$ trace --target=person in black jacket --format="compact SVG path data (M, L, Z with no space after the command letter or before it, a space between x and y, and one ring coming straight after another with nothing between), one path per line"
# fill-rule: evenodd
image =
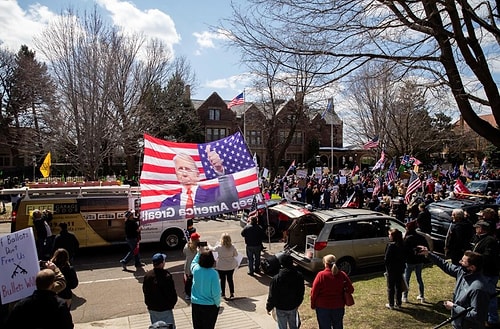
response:
M175 329L175 323L173 313L173 309L177 301L177 294L172 276L168 270L164 269L166 256L165 254L157 253L152 256L152 261L154 268L145 273L142 288L144 295L144 300L150 315L151 323L153 324L159 321L163 321L168 324L172 324Z
M59 223L60 232L55 238L54 246L54 250L61 248L65 249L69 255L69 261L73 265L74 257L79 248L79 242L75 235L68 231L68 225L64 222Z
M262 241L265 236L265 232L263 228L257 224L257 214L248 217L249 223L245 226L241 232L241 236L243 236L245 241L246 247L246 251L248 262L248 266L249 270L247 274L252 276L256 273L260 274L260 259L262 248Z
M402 232L395 228L391 228L388 234L390 242L386 248L384 260L386 270L387 280L388 302L385 306L391 310L395 307L400 308L402 305L402 284L403 272L405 268L405 258Z
M429 234L431 234L432 229L431 222L431 215L424 202L423 202L418 205L418 208L419 212L416 219L416 220L418 224L418 228L423 232Z
M66 282L66 285L64 289L58 293L58 296L66 301L68 308L71 308L72 296L72 289L75 289L79 285L78 277L75 270L71 265L69 261L69 254L64 248L60 248L55 251L53 256L51 260L60 270L63 275Z
M126 255L120 262L124 271L128 271L126 266L129 261L134 258L136 268L144 266L140 259L139 250L140 232L140 228L139 221L135 218L133 210L129 210L125 212L125 229L126 241L129 248L129 251Z
M471 248L470 242L474 233L473 227L470 221L465 216L465 212L461 209L457 208L452 210L451 216L452 222L448 230L445 240L445 256L451 259L452 264L459 265L459 262L462 258L465 251Z
M269 287L269 292L266 305L268 315L274 307L276 310L276 315L279 329L297 329L300 322L297 310L303 300L305 288L303 276L294 268L292 258L289 254L284 254L279 257L280 264L282 267L279 272L273 277Z
M419 294L416 299L423 303L425 302L424 288L424 283L422 277L422 271L424 264L426 261L425 256L418 255L419 250L419 246L429 247L425 237L417 232L417 223L415 220L407 223L406 226L406 231L403 242L405 252L406 266L404 276L406 282L409 288L410 286L410 280L412 272L415 271L415 275L419 286ZM402 299L403 302L408 302L408 291L404 291Z
M19 328L28 329L73 329L74 325L72 319L71 313L64 300L58 297L52 289L55 281L55 272L50 269L42 269L36 276L36 289L31 296L25 298L17 302L8 316L5 329L15 329Z
M484 260L483 270L483 274L486 280L487 287L489 295L494 297L489 299L487 326L496 328L500 327L500 324L498 312L498 304L496 296L496 288L499 278L499 241L490 233L492 232L490 222L480 219L474 226L477 234L472 239L473 251L482 255Z

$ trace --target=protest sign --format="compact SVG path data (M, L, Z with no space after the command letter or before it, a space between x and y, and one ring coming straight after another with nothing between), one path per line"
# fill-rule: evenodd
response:
M38 260L33 232L31 227L8 234L0 237L0 288L2 304L10 303L31 295L36 288L35 281L39 268Z

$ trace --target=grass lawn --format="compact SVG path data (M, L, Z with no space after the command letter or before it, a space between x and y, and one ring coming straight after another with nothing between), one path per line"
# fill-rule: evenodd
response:
M426 302L422 304L416 300L418 293L418 285L413 272L410 282L410 289L408 297L408 303L403 303L403 308L398 310L391 310L384 308L387 301L386 281L382 273L378 273L356 276L352 279L355 290L354 294L355 305L346 308L344 319L344 329L360 329L367 328L374 329L397 328L433 328L449 318L450 312L443 307L443 301L451 299L455 283L455 279L447 275L435 266L423 268L423 275ZM318 329L315 312L310 307L310 287L306 287L306 293L304 297L304 301L299 309L302 322L301 329ZM448 324L445 328L451 328Z

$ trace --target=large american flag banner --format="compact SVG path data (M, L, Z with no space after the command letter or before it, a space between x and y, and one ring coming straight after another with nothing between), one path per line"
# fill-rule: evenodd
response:
M201 144L172 142L164 140L145 134L144 139L144 154L143 165L140 179L141 191L141 217L143 221L152 221L185 218L179 204L172 206L165 206L165 199L173 198L181 192L183 187L178 180L173 159L178 154L188 154L196 163L199 179L197 187L207 189L222 186L221 178L212 167L208 158L208 150L217 152L223 163L225 170L223 176L233 183L236 191L232 202L221 202L210 204L203 204L198 207L195 200L195 217L206 217L222 213L231 212L251 207L254 195L261 195L254 161L240 132L216 141Z

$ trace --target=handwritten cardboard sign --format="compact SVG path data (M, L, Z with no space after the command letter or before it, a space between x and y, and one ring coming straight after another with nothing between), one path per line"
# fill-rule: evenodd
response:
M2 304L10 303L31 295L36 288L35 281L36 276L39 270L39 266L38 261L34 237L32 227L8 234L0 237L0 291Z

